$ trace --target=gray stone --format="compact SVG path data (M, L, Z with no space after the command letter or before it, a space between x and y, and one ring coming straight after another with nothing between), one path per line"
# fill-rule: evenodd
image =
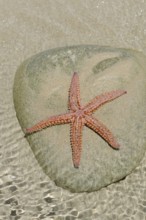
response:
M82 103L86 103L93 98L98 95L105 92L118 89L123 89L127 91L127 94L105 105L95 112L94 116L103 122L112 132L120 144L120 148L118 151L114 150L98 135L89 129L85 127L83 131L82 152L81 162L78 170L73 167L70 140L70 132L69 125L62 125L50 127L27 137L27 139L36 158L43 170L56 184L73 192L94 191L122 179L132 171L139 163L143 157L146 149L146 122L145 118L146 114L146 59L141 53L132 50L93 46L72 46L74 47L59 48L46 51L32 57L25 61L19 68L15 76L14 89L14 103L18 119L23 131L27 128L50 116L62 113L67 112L68 92L73 72L77 71L79 75Z

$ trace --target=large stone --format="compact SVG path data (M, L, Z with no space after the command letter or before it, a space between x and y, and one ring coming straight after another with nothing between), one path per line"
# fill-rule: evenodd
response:
M139 163L143 157L146 149L146 122L145 118L146 114L146 58L139 52L123 49L114 49L109 47L87 46L72 46L74 47L59 48L46 51L32 57L24 62L17 71L14 84L14 102L17 116L23 131L41 120L53 115L67 112L68 92L73 72L77 70L80 80L81 96L83 104L100 94L109 91L119 89L127 90L127 94L103 106L93 114L94 116L102 121L112 132L120 144L120 150L114 150L98 135L89 129L85 127L83 132L82 151L81 161L79 169L73 168L70 140L70 129L69 125L62 125L50 127L27 137L27 139L35 156L43 170L57 185L75 192L92 191L99 189L123 178L131 172Z

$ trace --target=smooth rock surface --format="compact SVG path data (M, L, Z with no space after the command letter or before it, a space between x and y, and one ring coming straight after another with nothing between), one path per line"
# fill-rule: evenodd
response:
M82 104L86 103L97 95L109 91L119 89L127 90L127 94L105 105L95 112L94 116L102 121L114 134L121 145L120 150L115 151L102 139L96 133L85 127L83 132L82 153L80 169L73 168L70 141L70 134L69 125L54 126L26 137L37 160L44 171L57 185L75 192L94 191L99 189L123 178L131 172L139 163L144 155L146 148L146 139L145 135L146 127L145 117L146 113L146 100L145 96L146 92L146 69L145 64L146 58L140 53L132 50L120 49L114 49L109 47L87 46L77 46L72 47L60 48L49 50L32 57L24 62L17 71L14 84L14 103L18 119L23 130L48 117L55 114L59 114L67 111L68 92L73 72L75 71L79 72Z

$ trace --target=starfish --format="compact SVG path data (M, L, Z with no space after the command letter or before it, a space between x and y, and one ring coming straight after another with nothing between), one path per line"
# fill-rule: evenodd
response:
M109 129L101 122L94 117L92 115L94 111L104 104L113 100L117 98L126 93L126 91L122 90L118 90L107 92L103 94L97 96L93 99L87 104L83 106L81 105L80 94L79 83L79 79L78 75L75 71L74 73L71 82L70 88L69 91L69 98L68 105L69 111L66 113L53 116L52 116L45 120L43 120L31 127L26 129L26 135L31 134L35 132L37 132L47 127L57 125L70 123L70 127L71 133L70 137L71 141L72 152L72 156L73 164L75 168L79 168L81 158L82 146L82 133L83 127L84 125L90 128L91 129L103 138L111 147L115 149L119 149L119 144Z

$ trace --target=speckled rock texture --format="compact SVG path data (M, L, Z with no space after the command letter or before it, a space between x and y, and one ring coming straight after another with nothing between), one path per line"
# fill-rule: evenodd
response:
M43 170L56 184L73 192L89 192L98 190L103 187L122 179L138 166L145 153L146 147L146 139L145 135L146 127L145 117L146 113L146 101L145 97L146 91L146 69L145 64L146 58L140 53L132 50L120 49L116 49L108 47L88 46L83 45L49 50L36 55L25 61L18 70L15 77L14 88L14 103L18 119L23 130L28 127L30 127L41 120L53 115L67 112L68 92L72 75L74 71L79 73L82 103L86 103L97 95L113 90L122 89L126 90L127 94L105 105L95 112L94 116L102 121L114 134L121 146L119 151L114 150L98 135L85 127L83 132L82 153L80 169L73 168L70 141L70 132L69 125L53 126L34 134L30 135L27 139L36 158Z

